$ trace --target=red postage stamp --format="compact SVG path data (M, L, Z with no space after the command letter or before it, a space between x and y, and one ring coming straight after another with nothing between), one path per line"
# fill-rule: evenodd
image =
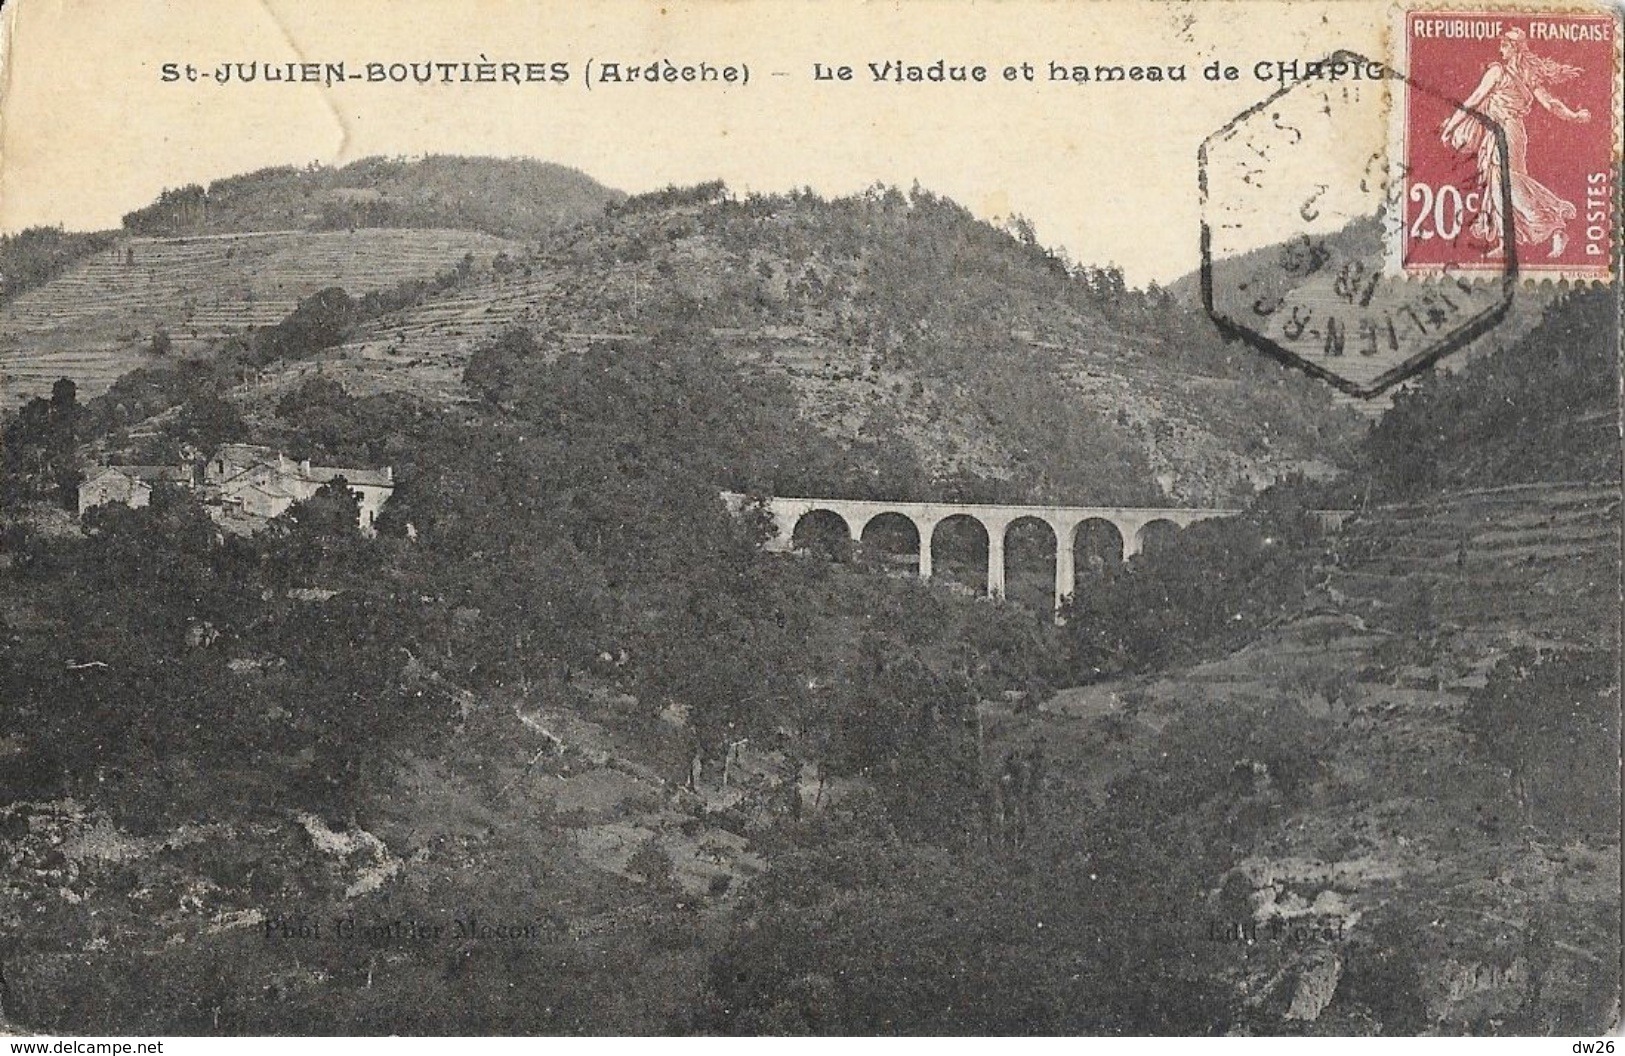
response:
M1402 79L1393 109L1400 180L1389 242L1399 268L1409 275L1493 273L1539 278L1610 281L1614 276L1620 221L1616 211L1620 167L1619 138L1622 119L1619 18L1605 8L1591 11L1483 8L1406 10L1396 33Z

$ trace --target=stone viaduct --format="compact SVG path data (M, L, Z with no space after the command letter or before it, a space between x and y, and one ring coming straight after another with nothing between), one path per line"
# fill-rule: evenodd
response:
M1183 528L1198 521L1237 515L1238 509L1033 506L960 503L928 503L776 497L766 499L766 508L774 520L776 533L765 548L783 552L792 549L795 529L805 516L821 510L842 518L854 543L860 541L865 527L882 514L902 515L914 524L919 538L919 576L926 580L932 576L932 536L937 525L953 516L966 516L982 524L988 540L987 591L990 596L1002 596L1005 589L1005 541L1008 528L1017 521L1030 518L1046 523L1054 534L1056 546L1054 603L1057 609L1075 589L1074 544L1077 527L1088 521L1104 521L1115 527L1122 541L1122 560L1141 552L1148 526L1160 522ZM723 498L736 513L743 508L747 496L725 492Z

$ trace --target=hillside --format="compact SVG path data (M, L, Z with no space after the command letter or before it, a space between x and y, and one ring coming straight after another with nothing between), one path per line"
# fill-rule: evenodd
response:
M365 616L363 575L347 601L266 604L249 620L207 601L221 644L164 654L186 666L62 672L61 655L113 656L109 638L37 622L69 599L7 590L6 621L35 645L9 644L16 683L27 670L97 698L128 677L143 718L93 726L97 748L64 758L105 783L61 800L24 785L0 809L0 907L41 924L2 947L15 1015L39 1029L235 1034L286 1030L433 1033L1017 1031L1303 1033L1594 1033L1606 1027L1618 981L1617 699L1613 678L1619 489L1548 482L1372 508L1315 562L1302 604L1243 648L1220 658L1057 693L1031 710L989 691L975 707L974 750L946 739L908 748L918 714L907 693L907 665L969 646L984 664L1018 659L1016 623L995 634L995 607L782 558L749 575L785 576L787 635L830 687L821 708L854 707L832 742L816 748L757 730L692 792L681 785L691 718L657 704L654 684L616 693L613 661L564 685L546 678L460 690L429 661L403 660L379 629L439 607L421 588L466 589L447 548L435 579L394 581L386 568L421 560L405 546L380 559L374 615ZM182 634L196 558L135 576L144 635ZM1016 840L1007 816L981 821L977 799L1038 744L1047 776ZM515 502L468 532L505 552L469 553L464 569L508 561L546 503ZM353 730L343 702L357 692L393 717L368 737L358 776L327 754ZM737 690L708 633L700 638L701 672L689 699ZM453 643L461 661L496 608L410 641ZM5 747L28 760L66 723L60 707ZM533 619L546 621L584 585L537 580ZM180 752L206 745L245 756L217 773ZM455 929L475 917L523 936L480 940ZM465 502L472 513L523 478L513 471ZM892 764L853 769L841 751L898 752ZM1215 941L1213 929L1251 923L1266 942ZM194 717L225 705L236 721L188 734ZM153 778L101 745L155 753ZM730 653L754 666L761 641L729 635ZM959 690L941 680L922 698L947 711ZM1488 717L1503 696L1526 718L1523 727ZM449 714L429 736L417 699ZM355 942L332 934L341 919L373 930ZM183 558L186 547L168 536L140 544ZM527 519L507 541L491 530L512 515ZM332 686L293 682L313 663ZM32 762L8 779L50 776Z
M1364 442L1363 472L1380 491L1398 495L1546 480L1619 481L1620 469L1618 294L1606 288L1580 288L1568 291L1547 291L1524 300L1519 328L1496 334L1465 363L1419 376L1393 402L1392 410L1376 424Z
M153 362L143 348L161 329L181 353L196 352L215 337L277 322L302 298L329 284L359 294L447 271L471 252L483 265L500 252L506 256L625 197L572 169L528 159L471 158L437 155L414 160L370 157L344 166L279 167L164 191L156 202L125 215L121 232L71 233L40 227L0 239L0 405L7 407L45 391L56 378L69 375L90 395L103 390L122 373Z
M49 281L0 302L0 393L8 409L26 398L47 392L58 377L72 377L86 396L98 394L125 372L162 361L152 350L153 337L162 330L170 340L169 356L203 353L217 338L280 322L305 296L335 284L359 294L454 270L467 254L486 268L497 253L514 253L517 244L471 231L360 229L352 231L316 232L277 230L240 234L166 238L126 237L74 264Z
M1285 284L1294 290L1290 303L1312 306L1338 304L1332 290L1341 262L1358 261L1364 275L1383 268L1381 234L1374 220L1360 220L1337 232L1317 239L1315 246L1325 257L1314 276L1287 278L1300 272L1307 254L1302 240L1262 247L1238 255L1216 259L1212 264L1215 305L1222 313L1240 311L1266 292L1265 286ZM1491 329L1439 361L1435 369L1445 372L1459 371L1476 360L1518 343L1540 320L1547 307L1562 296L1562 291L1550 283L1524 283L1516 289L1504 318ZM1333 401L1373 421L1392 405L1394 399L1416 383L1408 381L1373 397L1356 397L1337 392ZM1171 297L1192 311L1204 311L1201 269L1180 277L1167 287ZM1486 279L1475 303L1481 310L1495 304L1495 282ZM1351 379L1364 383L1371 377L1357 374L1358 365L1345 361L1344 366L1357 368Z
M317 359L323 373L358 395L402 390L441 404L466 398L461 379L475 349L513 327L525 327L560 350L616 340L643 341L674 326L704 332L715 350L748 374L784 380L797 392L799 415L832 437L905 447L938 481L970 475L996 481L1003 495L1098 501L1227 502L1290 471L1329 472L1360 426L1334 407L1327 390L1238 348L1225 348L1202 318L1159 295L1126 290L1110 270L1084 269L1076 276L1037 245L975 220L958 206L917 190L910 196L885 189L827 202L810 194L733 200L717 185L630 200L526 258L524 272L483 275L360 329L342 348ZM307 362L286 378L281 392L315 367Z
M338 230L362 227L411 228L450 228L483 232L501 238L529 241L595 213L623 196L575 170L535 160L433 155L414 160L370 157L339 167L319 165L270 168L214 181L165 191L157 202L124 216L123 229L134 235L165 236L293 229Z
M1266 941L1214 969L1264 1016L1262 1029L1328 1033L1571 1033L1605 1029L1619 1013L1619 794L1620 488L1617 305L1613 290L1551 292L1523 333L1448 373L1430 372L1396 400L1362 444L1346 494L1372 500L1336 534L1283 563L1284 604L1257 611L1258 586L1228 582L1240 556L1225 557L1201 538L1234 532L1234 525L1199 526L1175 545L1201 574L1153 571L1149 583L1108 584L1094 611L1156 610L1161 583L1189 582L1164 595L1175 623L1141 620L1189 658L1123 681L1061 692L1046 704L1041 736L1068 753L1057 793L1062 800L1100 794L1118 773L1184 787L1180 770L1235 767L1226 789L1202 809L1230 846L1216 851L1209 917L1268 928L1273 920L1306 927L1306 940ZM1240 646L1203 651L1199 637L1166 629L1199 626L1202 609L1243 620ZM1100 634L1079 626L1075 641L1090 645ZM1330 919L1347 924L1334 935L1315 929Z
M753 527L722 508L716 475L755 452L742 432L738 378L715 358L669 346L610 350L536 365L513 412L462 406L445 413L327 393L310 433L357 431L398 469L399 489L378 539L357 536L352 511L312 501L257 536L224 538L184 493L88 515L83 532L48 537L8 523L0 595L0 857L0 921L36 921L38 929L0 928L8 1015L33 1028L143 1023L189 1033L289 1032L290 1012L309 1031L522 1033L675 1030L691 1016L709 948L801 787L828 802L862 768L957 759L973 687L951 642L988 635L1027 653L1046 625L944 591L765 555ZM945 718L918 743L868 736L864 722L900 729L891 692L935 700ZM977 673L989 695L1017 676L1010 659ZM389 922L414 918L444 930L424 936L388 932ZM814 742L828 744L804 781L801 762ZM337 918L369 930L333 938ZM475 918L501 931L455 931Z
M1198 933L1207 921L1256 926L1260 942L1190 943L1221 985L1244 994L1262 1033L1584 1033L1608 1028L1619 987L1618 613L1620 494L1618 486L1550 483L1444 494L1428 501L1369 509L1334 540L1307 577L1313 585L1300 604L1240 650L1207 662L1177 665L1136 679L1061 692L1044 704L1037 724L1000 718L1001 744L1041 740L1052 753L1054 825L1080 827L1060 805L1092 801L1100 812L1139 784L1201 789L1204 771L1216 781L1204 804L1187 806L1177 829L1203 844L1210 895L1182 912ZM1099 849L1088 866L1104 875L1111 852Z

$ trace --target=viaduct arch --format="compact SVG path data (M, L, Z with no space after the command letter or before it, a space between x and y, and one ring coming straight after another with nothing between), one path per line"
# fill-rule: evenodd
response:
M1086 521L1103 520L1115 526L1123 541L1123 561L1142 550L1147 526L1160 521L1182 528L1199 521L1238 515L1240 509L1034 506L956 503L927 503L781 497L766 498L766 510L773 518L775 533L765 548L782 553L791 549L796 526L809 512L826 511L842 518L853 541L858 543L868 522L884 514L898 514L912 521L919 537L919 576L929 580L933 574L932 535L937 525L951 516L967 516L982 524L988 540L987 593L997 598L1005 592L1005 544L1008 528L1019 519L1032 518L1046 523L1055 534L1056 546L1054 604L1057 609L1073 591L1075 579L1074 544L1077 528ZM743 509L748 497L725 491L722 498L735 513Z

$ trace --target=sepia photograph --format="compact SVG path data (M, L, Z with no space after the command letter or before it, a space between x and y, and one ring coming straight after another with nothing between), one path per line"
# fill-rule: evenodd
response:
M1621 7L1587 0L638 0L436 3L431 0L9 0L0 11L0 1036L9 1053L230 1051L261 1038L793 1037L1546 1037L1549 1051L1610 1053L1621 1016Z

